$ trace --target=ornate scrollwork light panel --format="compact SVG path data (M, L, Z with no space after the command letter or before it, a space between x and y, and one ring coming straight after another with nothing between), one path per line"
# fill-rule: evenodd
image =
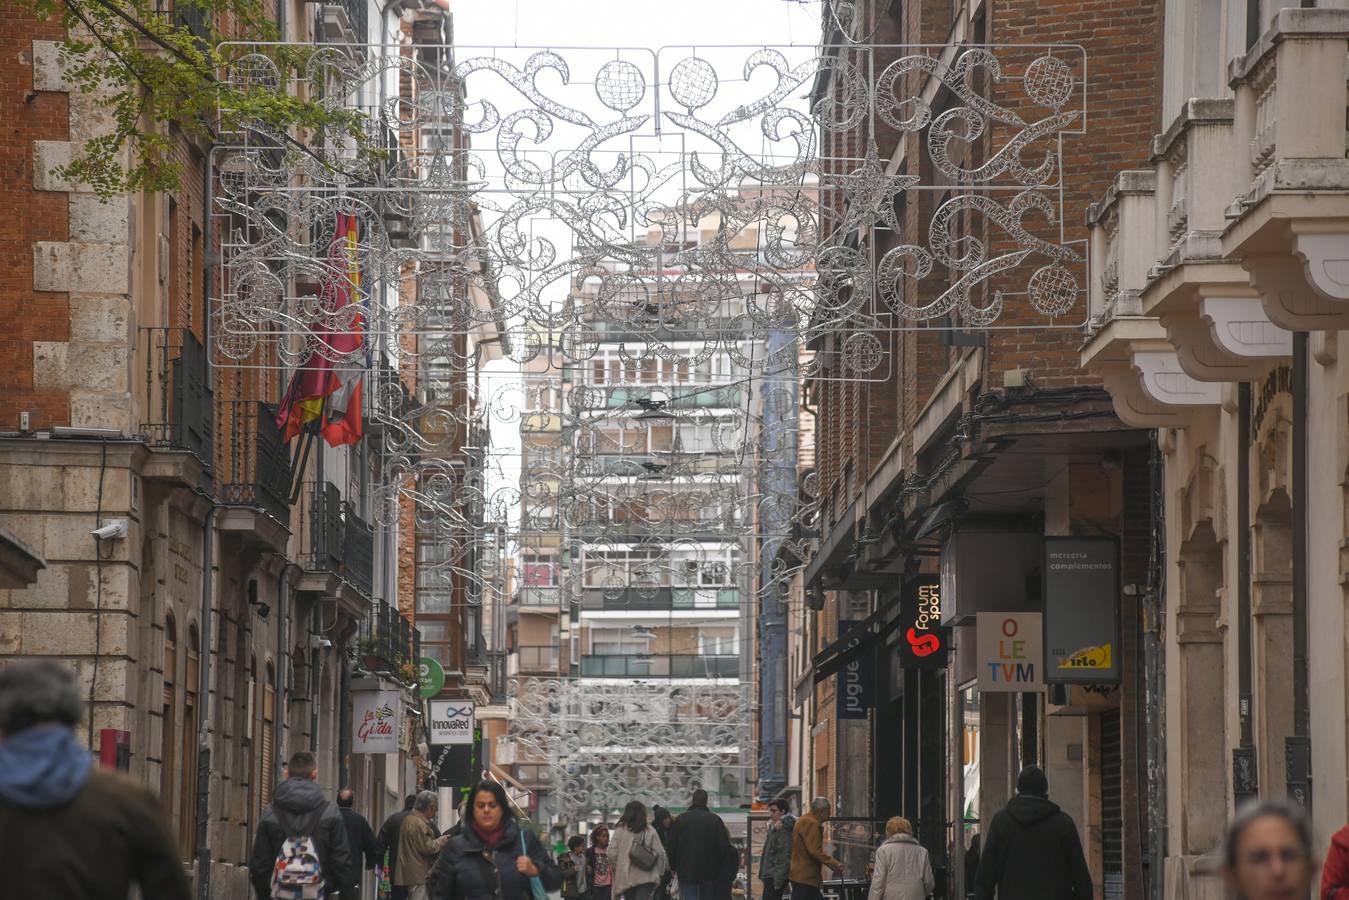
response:
M780 603L816 526L816 478L798 465L801 379L881 382L894 377L896 333L917 329L1074 328L1085 323L1085 253L1066 227L1064 149L1085 126L1085 57L1077 46L932 48L853 43L836 47L675 47L640 49L471 48L414 44L389 48L303 47L299 75L283 77L275 47L243 46L226 78L255 87L289 89L355 113L366 140L330 134L269 135L264 127L226 137L214 155L221 280L212 304L214 365L290 370L313 365L365 368L384 461L375 517L392 523L411 508L420 541L435 538L421 565L467 583L466 602L484 603L514 588L569 609L735 608L747 597ZM607 806L605 759L629 767L647 794L735 764L748 740L748 705L733 687L681 687L685 692L730 691L736 702L697 701L667 736L687 752L669 763L638 737L581 739L597 722L556 716L583 703L569 682L520 679L516 731L559 772L559 795L574 813ZM646 703L648 687L589 687L618 704ZM510 377L475 376L490 358L506 359ZM356 222L339 245L333 229L340 213ZM332 290L344 278L358 290Z

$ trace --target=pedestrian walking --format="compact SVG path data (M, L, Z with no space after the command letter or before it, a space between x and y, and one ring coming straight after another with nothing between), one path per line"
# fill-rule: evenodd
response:
M670 833L675 820L672 814L664 807L660 805L655 805L652 812L652 823L665 849L668 862L669 858L669 843ZM668 866L657 887L656 900L671 900L671 887L674 876L672 865Z
M1320 900L1349 900L1349 824L1335 832L1331 839L1323 867L1320 888Z
M467 821L459 835L449 839L436 864L430 880L430 897L434 900L533 900L531 878L538 878L544 891L558 891L562 885L562 873L549 855L542 841L517 822L501 785L493 781L482 781L471 793Z
M399 849L399 836L403 822L412 812L417 795L408 795L405 799L404 808L390 815L381 826L376 842L377 857L381 860L384 868L384 879L390 882L390 900L406 900L406 889L393 883Z
M792 849L792 835L795 819L790 813L790 807L787 800L778 798L769 803L770 816L759 866L759 878L762 883L764 900L781 900L788 884Z
M399 853L393 883L405 889L408 900L426 900L428 893L428 879L440 853L449 839L438 836L430 823L437 811L438 802L436 793L426 789L416 795L412 813L403 821L399 836Z
M821 900L823 883L823 867L827 865L836 872L842 871L842 864L833 857L825 853L823 847L823 824L829 820L832 808L827 798L817 797L811 803L808 811L797 820L792 830L789 876L792 900Z
M976 900L993 900L996 891L997 900L1092 900L1093 886L1076 826L1072 819L1048 798L1048 780L1042 769L1033 765L1023 769L1016 780L1017 793L1002 810L995 814L986 832L975 879Z
M612 893L613 874L611 864L606 854L610 839L610 832L607 826L601 824L592 829L590 837L591 844L585 853L592 870L591 900L610 900Z
M646 807L638 800L627 802L621 817L611 836L606 853L613 871L612 895L623 900L652 900L655 891L668 866L666 852L655 829L648 823Z
M348 894L344 889L344 897L361 898L362 872L362 862L366 871L373 871L378 863L379 859L373 832L367 820L354 809L354 792L349 789L343 789L338 792L336 799L339 814L342 818L347 835L348 847L352 861L352 878Z
M923 900L935 890L935 881L928 852L914 837L911 823L903 817L893 817L886 822L886 838L876 853L868 900Z
M349 852L346 830L336 804L325 797L322 789L317 783L318 769L314 753L299 751L291 756L286 769L287 778L274 789L273 800L262 812L248 866L256 897L303 896L303 891L322 889L330 894L339 892L350 884L357 865Z
M1229 826L1224 845L1224 877L1236 900L1302 900L1310 895L1317 868L1310 826L1300 810L1283 801L1257 801L1242 807Z
M82 900L125 900L132 885L137 885L141 896L165 900L187 900L192 895L178 848L164 821L160 805L152 793L123 775L94 767L89 750L77 739L74 730L81 722L83 705L72 673L55 662L12 662L0 672L0 825L4 862L0 876L0 895L30 898L78 898Z
M708 808L708 793L702 789L696 789L693 794L690 808L677 818L670 834L668 855L678 881L681 900L714 900L720 890L719 885L724 878L729 851L734 852L725 822Z
M567 851L559 860L559 867L563 878L561 892L562 897L568 900L583 900L589 896L591 879L593 875L593 868L587 857L585 836L575 834L567 842Z

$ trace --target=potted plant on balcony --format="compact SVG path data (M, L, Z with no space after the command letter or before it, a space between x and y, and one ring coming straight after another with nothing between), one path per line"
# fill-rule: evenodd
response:
M383 660L378 654L378 643L372 635L358 639L356 646L356 652L365 668L373 673L381 667Z
M397 670L398 676L400 680L414 690L417 688L419 677L418 667L412 661L402 661Z

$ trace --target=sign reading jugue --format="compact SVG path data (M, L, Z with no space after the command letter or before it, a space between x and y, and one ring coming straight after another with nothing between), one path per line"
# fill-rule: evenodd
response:
M429 702L430 712L429 735L431 745L469 745L473 743L474 722L474 703L469 700L442 700Z
M399 723L401 708L401 693L397 689L353 692L353 718L352 753L396 753L399 749Z
M1118 546L1114 538L1069 538L1047 537L1045 541L1044 600L1045 682L1050 683L1113 683L1121 680L1118 653L1119 624Z

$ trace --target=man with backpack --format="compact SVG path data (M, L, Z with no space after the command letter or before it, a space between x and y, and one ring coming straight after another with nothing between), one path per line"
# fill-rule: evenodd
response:
M350 853L345 825L335 803L327 799L317 781L317 765L313 753L301 750L292 755L287 768L287 778L275 788L272 803L263 811L248 868L255 893L260 900L310 900L338 895L353 882L357 870Z

